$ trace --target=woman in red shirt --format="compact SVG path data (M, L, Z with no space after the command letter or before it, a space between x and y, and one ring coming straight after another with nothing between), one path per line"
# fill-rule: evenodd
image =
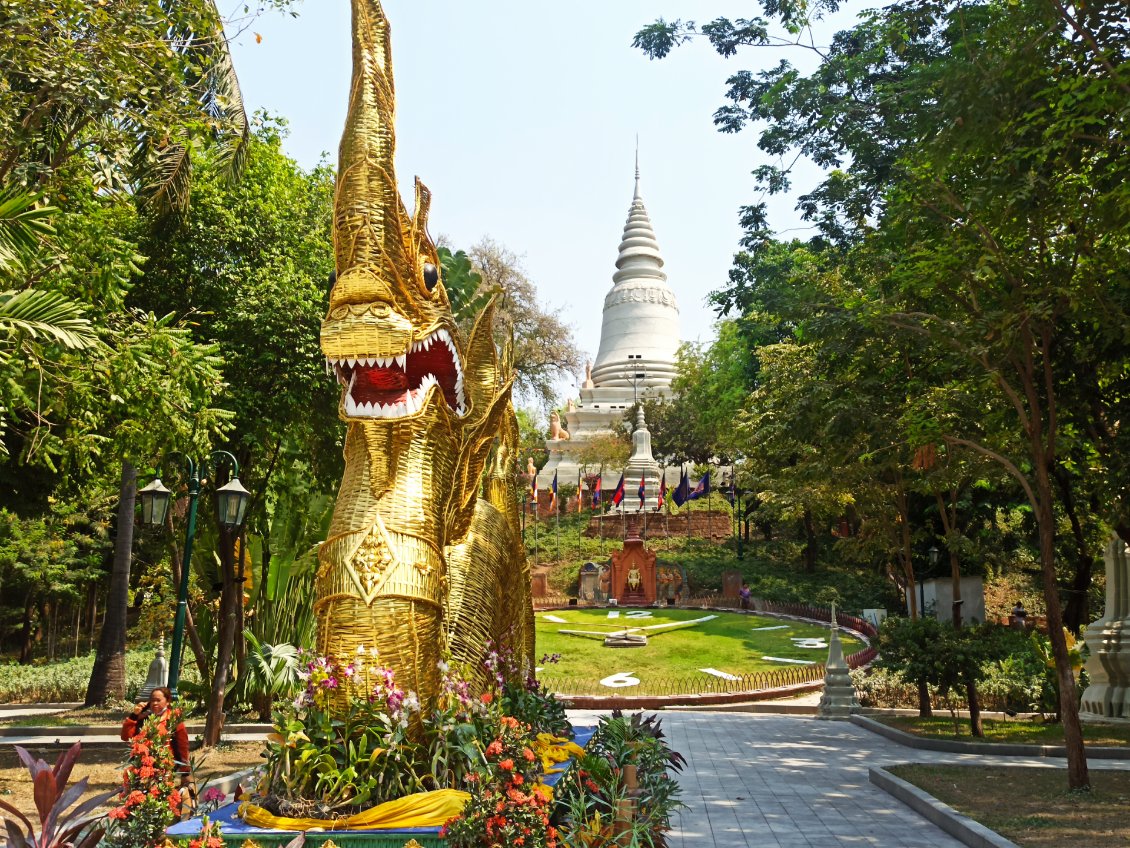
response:
M139 702L123 722L121 733L121 740L128 741L139 734L146 720L152 715L161 716L170 708L172 700L171 691L166 687L160 687L153 690L147 702ZM194 798L195 790L189 760L189 745L187 731L183 722L179 721L168 737L170 746L177 769L181 776L181 786L187 788L189 796Z

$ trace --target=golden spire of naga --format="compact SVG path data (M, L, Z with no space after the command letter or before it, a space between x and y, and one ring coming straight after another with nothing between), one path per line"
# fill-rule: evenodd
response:
M400 198L395 171L395 99L389 22L378 0L352 0L352 81L347 119L339 150L339 170L334 206L335 259L339 283L335 288L335 302L408 301L397 304L409 310L422 306L421 301L436 302L431 294L435 279L425 281L425 275L438 274L438 256L425 230L430 201L429 191L417 180L414 217L410 219Z

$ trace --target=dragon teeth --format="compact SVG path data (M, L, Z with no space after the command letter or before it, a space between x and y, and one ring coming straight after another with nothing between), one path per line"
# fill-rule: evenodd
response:
M406 370L406 364L407 354L402 354L394 358L397 364L401 370Z

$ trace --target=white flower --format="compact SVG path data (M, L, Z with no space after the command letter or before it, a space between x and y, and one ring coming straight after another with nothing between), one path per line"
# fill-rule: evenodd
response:
M359 644L356 649L356 654L360 655L365 654L366 650L363 644Z
M443 661L439 661L437 664L437 668L440 670L441 674L446 674L449 670L449 664Z

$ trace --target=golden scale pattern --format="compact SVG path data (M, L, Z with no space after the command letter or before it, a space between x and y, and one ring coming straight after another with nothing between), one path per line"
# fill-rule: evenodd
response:
M317 648L346 661L362 646L376 649L404 688L416 690L425 702L438 691L438 662L445 652L476 670L475 685L487 685L481 663L488 641L512 647L522 662L532 665L534 632L528 565L520 538L517 483L517 425L510 398L513 370L509 346L500 356L494 342L493 307L486 308L467 339L458 332L442 282L429 291L424 281L424 264L440 265L426 227L431 195L417 179L414 215L409 216L398 192L394 166L395 102L389 24L378 0L352 0L353 72L348 116L342 140L334 212L334 242L337 277L321 332L322 352L330 359L399 356L439 329L448 331L462 364L466 414L457 416L434 387L417 413L398 420L349 416L343 397L339 412L347 424L344 472L328 539L320 548L316 586Z

